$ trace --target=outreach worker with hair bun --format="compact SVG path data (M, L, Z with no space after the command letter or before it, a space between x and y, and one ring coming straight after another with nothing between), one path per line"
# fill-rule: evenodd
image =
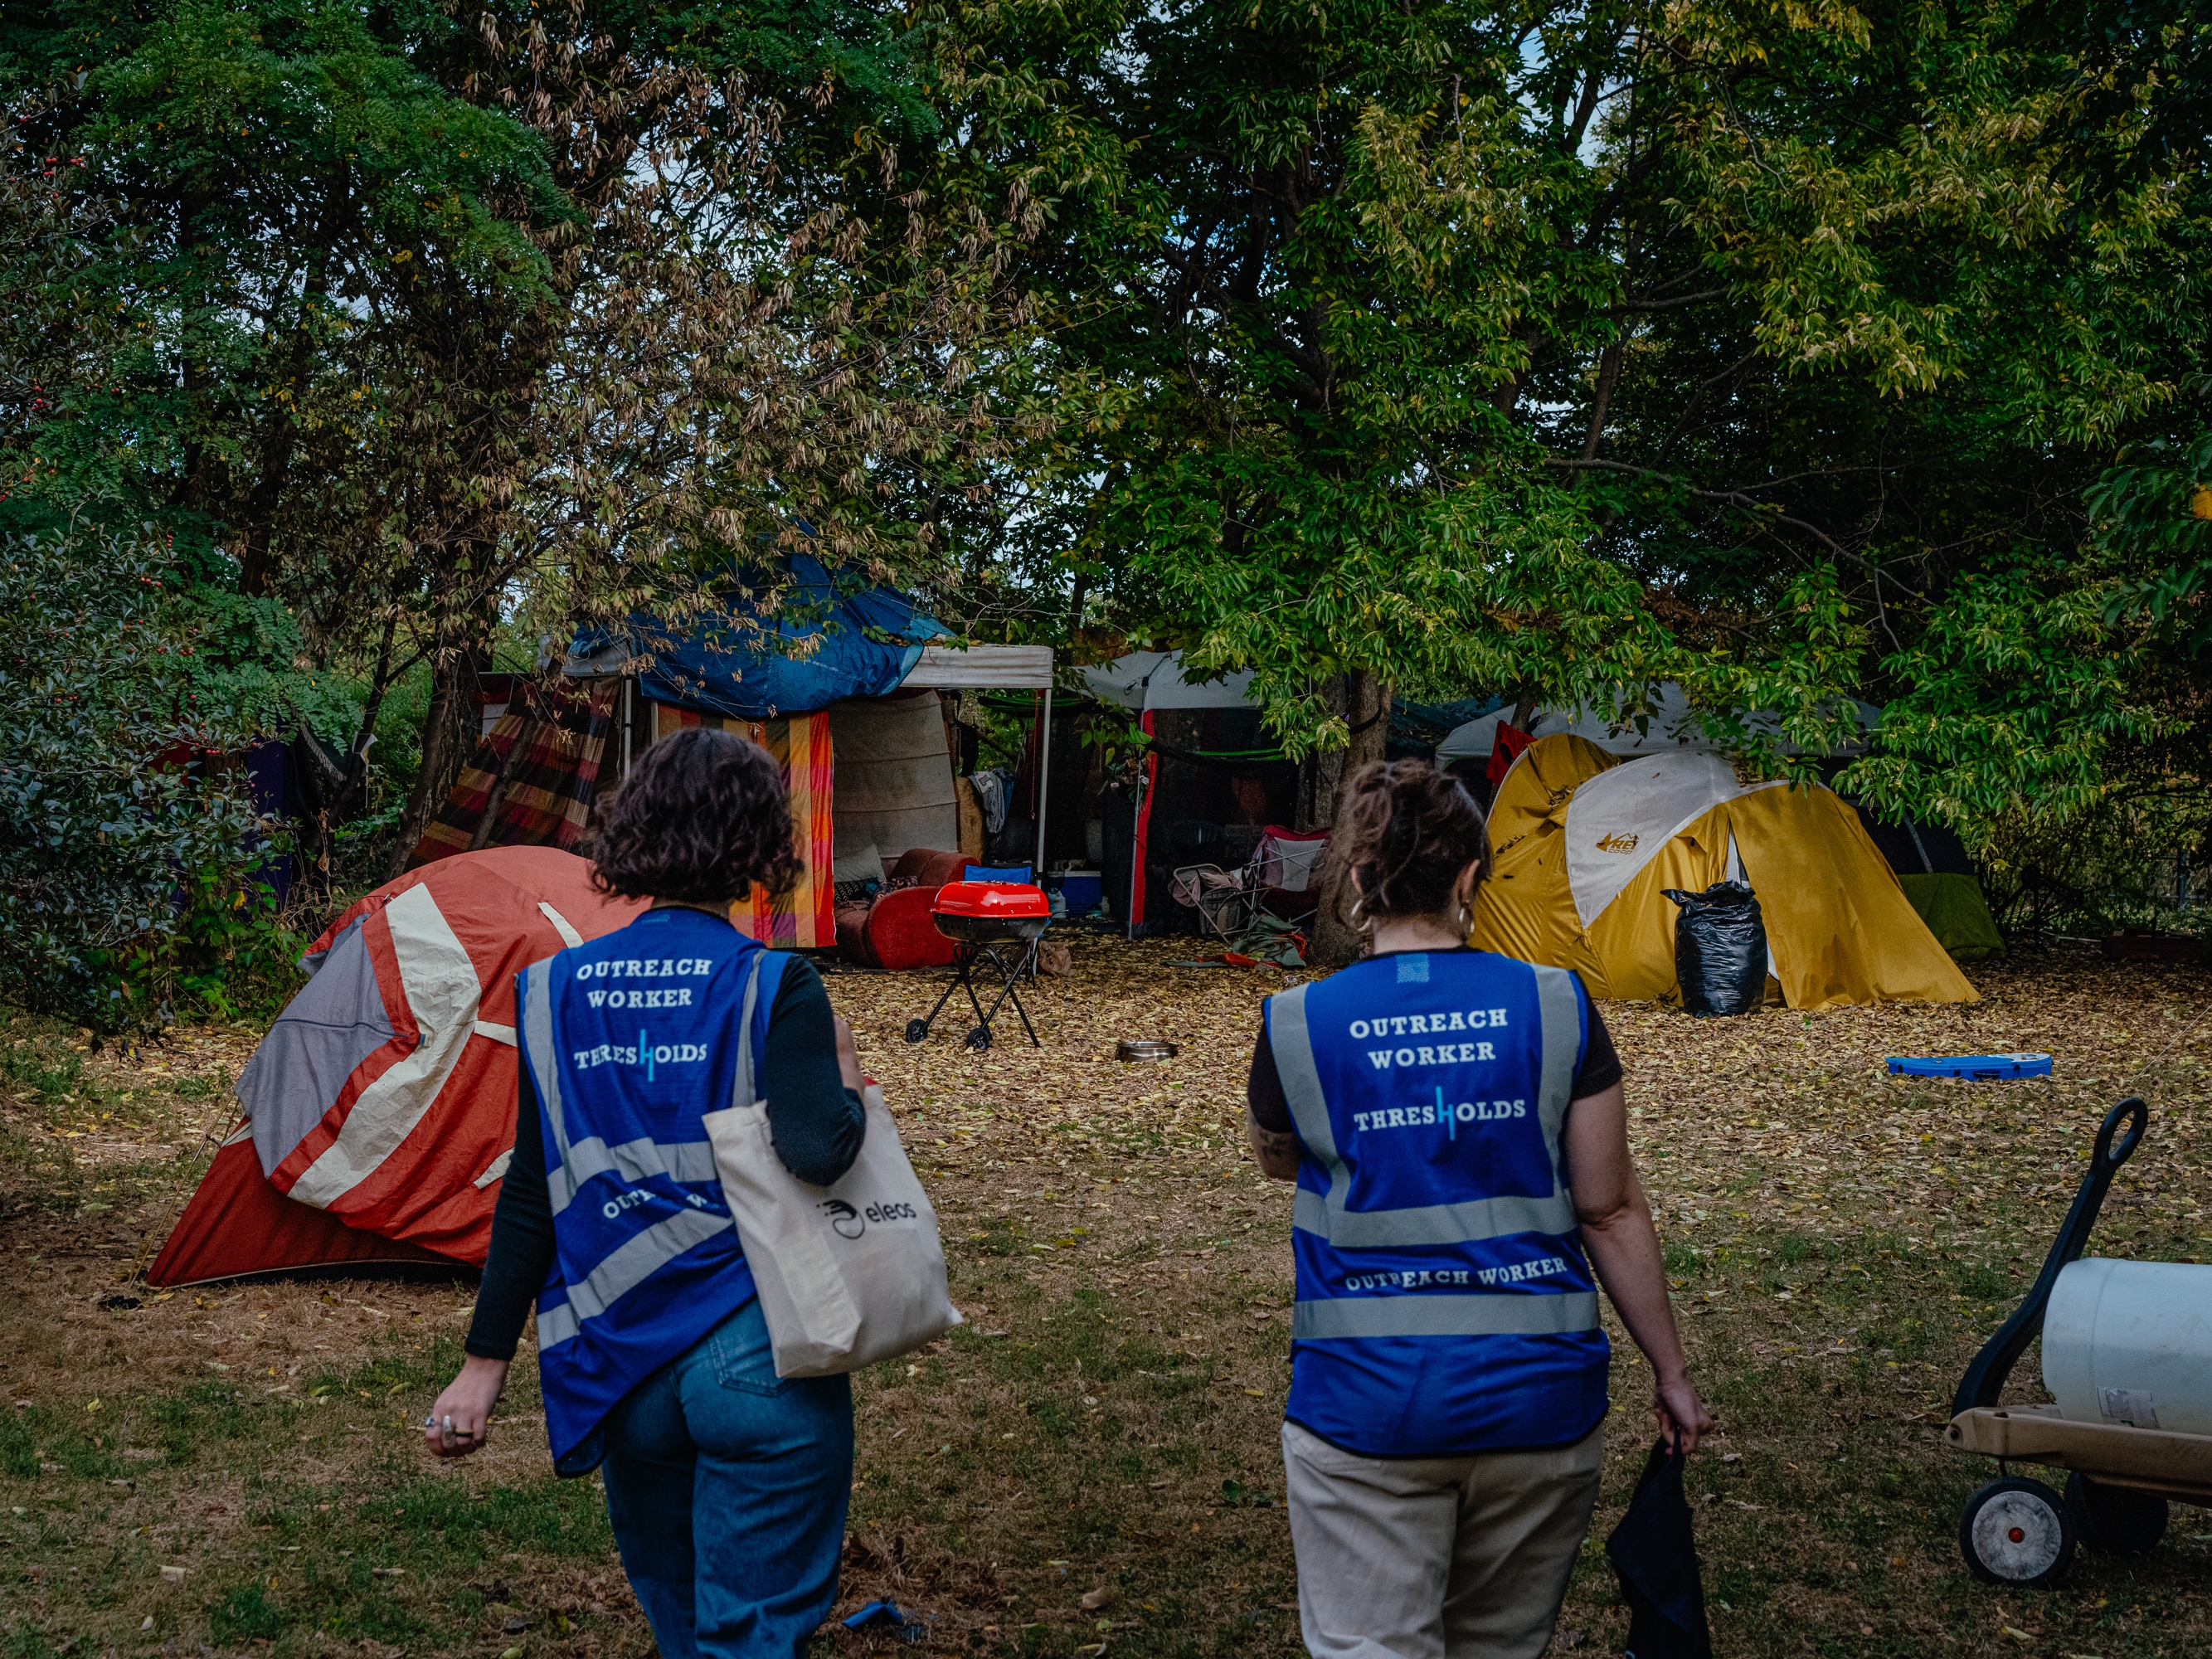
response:
M781 774L764 751L730 732L693 727L651 747L615 799L592 852L596 887L653 901L624 928L532 965L520 977L520 1071L515 1146L499 1200L465 1364L424 1425L430 1450L450 1458L481 1449L533 1297L546 1423L557 1472L573 1477L602 1468L609 1513L624 1567L665 1659L783 1659L801 1654L834 1603L851 1480L854 1431L848 1377L779 1380L753 1279L726 1204L702 1115L731 1104L740 1066L751 1067L780 1158L799 1180L826 1186L852 1166L866 1129L856 1053L815 971L801 959L767 951L732 926L728 908L754 888L785 891L796 874L792 819Z
M1686 1375L1653 1222L1628 1152L1621 1068L1600 1017L1575 975L1467 948L1470 905L1490 863L1483 815L1459 781L1416 760L1364 767L1352 779L1332 855L1345 866L1370 954L1351 968L1269 998L1249 1087L1251 1142L1266 1174L1294 1182L1292 1376L1282 1437L1304 1640L1316 1659L1532 1659L1549 1644L1575 1557L1589 1528L1601 1469L1609 1351L1598 1315L1601 1284L1654 1370L1660 1432L1686 1454L1711 1421Z

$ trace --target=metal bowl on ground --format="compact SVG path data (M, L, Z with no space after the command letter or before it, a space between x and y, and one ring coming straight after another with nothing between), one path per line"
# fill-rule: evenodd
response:
M1124 1041L1116 1042L1115 1060L1124 1062L1153 1061L1174 1059L1179 1053L1179 1046L1172 1042L1155 1040Z

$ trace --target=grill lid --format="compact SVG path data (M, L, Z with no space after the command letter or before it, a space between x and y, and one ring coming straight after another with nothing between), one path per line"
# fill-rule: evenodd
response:
M933 914L1000 920L1049 917L1050 910L1045 893L1036 885L998 882L962 882L946 884L939 889L933 907Z

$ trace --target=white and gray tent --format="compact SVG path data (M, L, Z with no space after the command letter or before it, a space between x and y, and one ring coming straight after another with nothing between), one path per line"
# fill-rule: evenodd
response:
M1668 681L1658 687L1640 723L1625 697L1567 707L1540 706L1528 720L1528 733L1532 738L1566 733L1582 738L1609 754L1624 757L1690 751L1722 752L1727 746L1708 735L1692 711L1681 685ZM1515 711L1510 704L1454 728L1437 746L1438 764L1467 759L1486 761L1491 757L1498 727L1511 721ZM1778 734L1783 721L1776 713L1759 711L1746 715L1745 725L1753 733ZM1881 711L1872 704L1853 702L1856 726L1863 734L1878 722ZM1787 754L1798 753L1797 745L1785 738L1780 747ZM1863 743L1846 744L1838 752L1856 752Z

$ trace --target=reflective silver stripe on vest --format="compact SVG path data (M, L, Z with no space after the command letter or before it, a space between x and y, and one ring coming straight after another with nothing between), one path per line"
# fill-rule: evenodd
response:
M1295 1305L1291 1335L1294 1340L1419 1336L1565 1334L1592 1330L1598 1327L1597 1297L1594 1291L1555 1294L1504 1293L1464 1296L1424 1294L1302 1301Z
M1350 1211L1344 1206L1351 1173L1334 1145L1333 1128L1313 1053L1304 1005L1308 985L1301 985L1271 998L1268 1030L1278 1071L1301 1141L1329 1175L1326 1196L1300 1188L1294 1198L1292 1224L1347 1249L1419 1247L1480 1241L1531 1231L1565 1236L1577 1224L1564 1181L1560 1143L1579 1047L1579 1010L1573 981L1566 970L1535 966L1541 1043L1537 1115L1553 1168L1553 1192L1548 1196L1508 1196L1435 1206L1377 1211Z
M1441 1206L1382 1212L1333 1212L1325 1195L1302 1188L1294 1194L1292 1224L1344 1248L1393 1248L1492 1239L1528 1232L1563 1235L1574 1226L1570 1202L1563 1221L1559 1199L1509 1196Z
M756 1100L751 1051L751 1023L757 1000L760 970L767 953L764 950L756 956L750 971L741 1004L738 1057L732 1091L732 1105L752 1105Z
M539 1314L538 1340L541 1350L575 1336L582 1321L597 1316L668 1262L734 1224L729 1217L689 1212L678 1213L637 1235L607 1256L581 1284L568 1285L568 1301Z
M711 1141L662 1144L643 1138L610 1148L597 1136L573 1144L562 1165L548 1171L552 1213L557 1216L566 1210L576 1190L599 1174L612 1172L634 1183L659 1174L678 1182L702 1182L719 1179Z
M523 975L522 1039L538 1088L544 1118L551 1125L561 1164L565 1164L568 1150L561 1092L561 1076L550 1028L550 958L527 966Z
M593 1318L672 1260L734 1224L730 1216L689 1211L678 1212L636 1235L605 1257L580 1284L569 1284L566 1310L575 1322ZM541 1331L541 1346L551 1340Z
M541 1352L573 1339L579 1331L579 1322L573 1310L564 1304L549 1310L540 1308L538 1314L537 1342Z

